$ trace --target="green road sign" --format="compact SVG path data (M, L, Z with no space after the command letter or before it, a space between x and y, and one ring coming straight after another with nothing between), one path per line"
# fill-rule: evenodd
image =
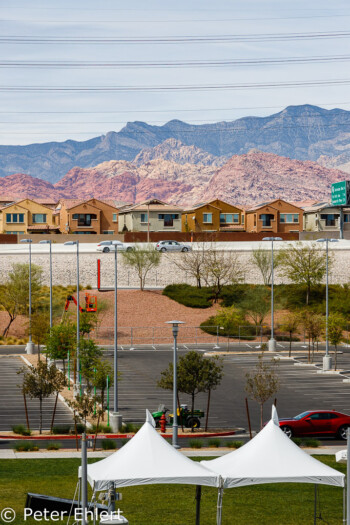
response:
M339 206L345 206L350 204L350 181L340 181L342 182L333 183L331 188L332 204Z

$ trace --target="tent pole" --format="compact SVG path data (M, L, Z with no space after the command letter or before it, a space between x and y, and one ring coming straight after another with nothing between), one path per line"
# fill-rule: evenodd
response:
M198 525L200 525L200 513L201 495L201 488L203 488L199 485L197 485L196 488L196 497L195 495L196 501L196 520L195 524Z
M343 490L343 522L345 525L346 521L346 482L345 482Z
M317 484L315 484L314 487L314 525L316 525L317 519Z
M222 504L223 492L223 488L221 485L218 490L217 510L217 518L216 525L221 525L222 523Z

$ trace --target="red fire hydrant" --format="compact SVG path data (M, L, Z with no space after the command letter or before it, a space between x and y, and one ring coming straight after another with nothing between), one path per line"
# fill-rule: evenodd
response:
M166 417L164 413L163 413L161 417L160 418L160 426L161 432L165 433L166 431Z

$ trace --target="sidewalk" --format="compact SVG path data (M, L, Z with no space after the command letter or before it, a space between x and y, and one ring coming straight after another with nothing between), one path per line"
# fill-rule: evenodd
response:
M81 458L81 452L73 451L49 451L27 452L16 452L11 449L2 449L0 452L0 459L58 459ZM223 448L190 449L188 448L179 449L181 453L188 457L219 457L233 451L234 449L221 447ZM310 455L335 455L337 452L346 448L346 443L343 445L322 447L316 448L303 448L304 451ZM116 450L112 451L104 451L88 452L88 458L104 458L113 454Z

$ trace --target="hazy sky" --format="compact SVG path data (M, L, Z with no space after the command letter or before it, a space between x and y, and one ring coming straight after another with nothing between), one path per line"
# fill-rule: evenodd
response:
M196 124L234 119L249 115L270 115L289 105L309 103L330 109L334 107L350 109L350 29L350 7L347 1L303 0L237 0L178 0L174 2L159 1L77 0L0 0L0 132L0 144L25 144L50 141L83 140L120 129L128 122L137 120L159 125L175 118ZM270 63L279 59L290 59L286 62ZM311 82L310 86L289 84ZM326 85L319 85L316 81L327 81Z

